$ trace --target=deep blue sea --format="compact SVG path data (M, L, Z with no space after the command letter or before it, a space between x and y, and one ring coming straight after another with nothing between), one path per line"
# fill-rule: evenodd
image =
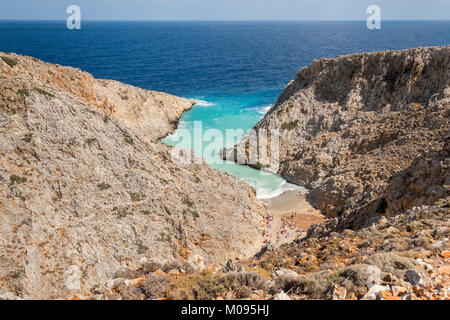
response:
M214 128L221 130L237 128L247 130L260 120L267 108L275 102L278 96L289 81L294 78L298 69L311 63L314 59L358 52L450 44L450 21L434 22L383 22L381 30L367 30L365 21L357 22L83 22L81 30L67 30L65 22L22 22L0 21L0 51L29 55L49 62L76 67L91 73L96 77L116 80L147 89L162 91L198 100L197 106L182 116L181 127L193 130L193 121L203 121L203 129ZM261 176L258 171L230 163L214 166L242 178L256 188L259 197L266 198L277 194L289 187L282 178L275 176ZM164 140L170 144L176 144L177 132Z

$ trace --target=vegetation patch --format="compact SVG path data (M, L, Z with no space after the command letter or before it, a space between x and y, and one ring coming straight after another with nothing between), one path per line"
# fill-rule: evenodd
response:
M126 143L130 145L133 145L134 143L133 139L129 136L127 136L129 135L125 136L124 140L125 142Z
M19 184L21 184L27 182L27 178L26 177L22 177L15 175L11 175L10 178L10 185Z
M200 274L196 275L189 275L185 277L181 277L170 284L167 290L167 295L169 299L194 300L192 299L205 300L211 300L226 294L232 287L234 280L232 277L220 277L209 274Z
M193 210L188 209L190 210L185 210L183 211L183 215L185 218L189 215L192 215L193 219L196 220L200 217L199 213Z
M18 64L17 60L5 56L1 56L0 58L7 64L12 68L13 67Z
M192 208L194 206L194 202L193 202L186 196L182 201L182 203L190 208Z
M446 118L450 118L450 109L447 109L444 114L444 115Z
M114 207L112 212L120 218L124 218L129 215L132 215L133 213L127 210L129 209L126 208L120 208Z
M32 89L42 95L53 98L56 96L42 89L36 87Z
M170 278L166 275L162 275L150 274L142 283L140 287L144 294L149 297L155 299L165 297L167 289L170 282Z
M29 91L26 89L19 89L17 92L18 95L21 96L27 96L28 98L29 94Z
M211 300L216 299L219 297L224 297L227 293L232 292L237 299L244 299L249 297L253 290L267 290L267 281L257 274L253 272L233 273L229 273L224 275L218 274L213 274L210 272L206 271L200 274L189 275L178 278L170 283L167 289L167 297L170 299L184 299Z
M22 138L22 142L23 141L27 143L30 143L32 141L33 135L32 133L28 133Z
M95 138L90 138L86 140L86 143L90 146L91 145L96 141L98 140Z
M162 242L171 242L172 240L171 236L169 235L171 234L166 234L162 232L161 232L159 237L155 239L157 240L155 241Z
M316 278L306 276L298 277L283 276L277 278L274 287L270 289L274 292L282 290L289 293L293 294L302 295L306 295L310 296L314 299L320 299L327 286L325 283L319 283Z
M143 197L142 196L140 193L130 193L130 197L132 201L141 201Z
M103 191L111 188L111 185L108 184L104 182L97 184L98 189Z
M148 250L149 248L143 244L141 240L137 240L136 244L137 246L137 250L138 254L145 254Z
M296 127L297 127L299 121L297 120L290 122L286 123L286 122L281 125L281 129L283 130L287 130L290 131L294 129Z

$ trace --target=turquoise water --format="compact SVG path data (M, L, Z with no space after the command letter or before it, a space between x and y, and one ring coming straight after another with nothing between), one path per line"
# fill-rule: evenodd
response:
M200 100L198 105L182 116L180 129L187 128L192 135L195 121L202 121L203 129L214 128L222 132L227 129L250 129L262 116L268 105L274 104L278 96L300 68L308 65L315 59L358 52L408 48L422 46L450 45L450 21L384 21L381 30L367 30L365 21L317 22L115 22L84 21L81 30L71 31L67 30L65 21L0 21L0 51L11 52L33 56L48 62L77 67L92 74L97 78L112 79L150 90L156 90ZM272 175L261 175L259 171L247 167L226 163L212 166L240 177L255 187L260 198L272 196L289 187L282 178ZM178 132L164 140L170 144L175 144ZM208 162L213 163L217 156L206 156Z
M260 94L229 96L224 97L216 96L192 96L197 102L193 109L183 114L177 131L163 140L167 144L187 150L194 150L197 155L201 155L210 166L233 175L243 180L255 188L258 198L265 199L274 197L287 190L295 190L301 188L287 182L280 176L228 161L221 160L220 151L223 147L231 147L242 139L245 133L257 123L272 105L264 103L272 93ZM206 141L205 132L211 128L220 131L223 139ZM227 139L226 132L230 129L238 130L234 139ZM181 134L185 129L191 137ZM211 151L205 153L210 146Z

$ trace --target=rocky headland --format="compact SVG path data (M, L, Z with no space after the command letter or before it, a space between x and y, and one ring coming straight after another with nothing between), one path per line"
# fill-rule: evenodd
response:
M391 193L395 188L385 191L394 175L409 167L416 157L431 152L439 152L446 145L450 130L450 47L433 47L405 50L355 54L328 59L315 60L310 66L301 69L280 96L277 102L254 129L280 129L280 174L291 182L305 187L311 190L308 196L311 203L323 213L331 218L338 218L339 229L368 227L382 216L399 214L417 205L431 205L437 200L449 196L447 170L444 164L426 184L402 185L402 192L409 192L409 198L399 202L393 200ZM421 171L414 173L411 183L428 175ZM243 151L248 142L245 138L240 146ZM260 168L265 166L260 163L255 166Z

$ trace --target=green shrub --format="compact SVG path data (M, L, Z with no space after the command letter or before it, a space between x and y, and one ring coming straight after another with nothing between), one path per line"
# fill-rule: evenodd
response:
M164 265L162 268L162 271L166 273L168 273L173 270L180 271L181 266L180 265L177 261L173 261L165 264Z
M187 207L192 208L194 206L194 202L193 202L189 199L190 198L186 196L182 201L183 204L189 206Z
M156 238L156 241L161 242L171 242L172 240L171 236L170 235L170 234L165 235L167 234L161 232L159 238Z
M188 215L192 215L193 219L196 220L200 217L199 213L197 211L189 209L185 209L187 210L183 210L183 215L185 219Z
M133 213L127 210L129 209L125 208L120 208L114 207L113 209L113 213L117 215L119 218L123 218L129 215L132 215Z
M103 182L101 183L100 183L97 185L98 189L103 190L101 191L106 190L111 188L111 185L107 184Z
M358 296L363 296L367 291L367 281L369 277L367 270L368 264L357 264L345 268L338 273L337 278L338 278L337 283L342 286L346 288L350 292L354 292Z
M95 138L90 138L86 140L86 143L90 146L91 145L96 141L98 140Z
M143 244L141 240L136 241L137 249L138 254L145 254L148 250L149 248Z
M5 56L1 56L0 58L7 64L12 68L13 67L18 64L17 60Z
M281 126L282 131L283 130L287 130L290 131L294 129L298 124L299 121L297 120L287 123L283 123Z
M302 295L307 295L311 299L320 299L327 287L320 283L315 278L306 276L300 277L285 276L281 276L276 279L273 287L271 289L272 294L282 290L285 292L289 292L293 294Z
M255 272L242 272L238 273L232 274L236 279L236 282L238 285L247 287L253 290L267 290L267 282L262 276Z
M31 142L33 137L32 133L27 133L22 140L23 141L27 143L30 143Z
M298 267L303 272L312 272L317 270L318 268L314 262L309 260L300 264Z
M56 96L42 89L36 87L32 89L37 92L38 92L38 93L48 97L54 98Z
M125 144L126 143L130 145L133 145L134 144L134 140L129 136L128 135L124 137Z
M139 193L130 193L130 197L132 201L141 201L142 199L142 195Z
M159 298L165 297L168 286L170 282L170 278L168 276L164 275L149 274L147 278L142 282L140 287L146 296L154 299Z
M193 292L196 299L201 300L210 300L215 299L220 296L225 295L231 289L235 279L228 277L219 277L212 275L205 275L199 279L199 280L193 288Z
M17 92L18 95L21 96L29 96L29 91L25 89L19 89Z
M142 266L142 269L145 274L152 273L158 270L163 268L163 265L159 262L155 261L151 261L146 263Z
M10 178L10 185L19 184L27 182L27 178L26 177L22 177L15 175L11 175Z
M114 273L113 278L115 279L119 278L128 279L135 279L140 277L144 275L143 274L142 270L134 270L127 268L122 268L120 269Z
M400 256L394 253L378 253L369 257L364 263L378 266L381 269L386 272L399 276L403 273L398 271L404 271L408 269L413 269L417 266L417 262L410 258Z

